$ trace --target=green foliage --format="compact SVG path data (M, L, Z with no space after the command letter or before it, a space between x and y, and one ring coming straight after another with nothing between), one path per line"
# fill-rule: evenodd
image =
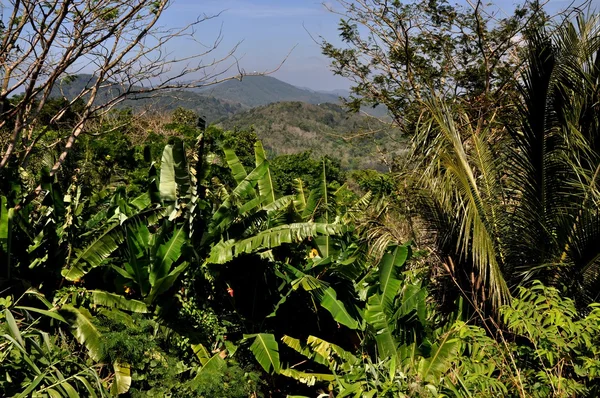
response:
M139 122L130 111L110 113L93 128L101 135L84 138L61 173L52 176L41 165L53 164L53 154L32 153L36 163L2 170L0 177L0 262L9 265L0 282L9 296L0 299L0 392L10 396L261 397L275 395L381 397L547 397L598 396L600 371L600 311L595 300L598 228L596 85L597 25L580 20L551 34L543 30L527 30L528 50L520 94L510 90L514 118L478 116L491 96L471 107L464 100L450 101L419 87L423 109L417 127L417 150L408 165L418 171L418 191L411 191L411 182L372 170L355 171L348 182L339 162L327 157L318 162L307 152L270 159L253 130L224 131L212 126L200 134L193 111L178 109L169 122ZM398 62L415 62L421 78L441 79L437 66L423 62L442 48L461 53L467 44L458 42L464 32L452 37L417 38L411 60L395 53ZM459 18L471 28L477 16L458 13L444 3L408 4L388 3L406 17L428 16L447 29ZM279 104L273 109L295 112L299 128L310 130L315 118L331 128L354 123L328 104L306 117L311 108L300 104ZM449 72L466 97L485 94L483 66L468 64L461 73ZM520 15L484 29L492 43L510 36L530 11L519 10ZM413 226L433 229L414 251L399 229L403 217L416 216ZM47 121L41 140L54 140L62 127ZM349 22L341 26L344 39L356 44L358 30ZM42 183L40 197L26 196L39 178ZM443 261L446 273L441 276L436 265ZM493 86L510 75L494 77ZM436 247L432 257L423 248ZM545 284L529 281L540 276Z
M341 2L339 36L344 45L340 46L324 39L321 46L324 54L330 58L334 73L349 78L354 84L347 105L356 112L363 106L382 104L388 108L398 126L407 134L413 134L422 109L421 101L436 91L456 102L468 104L474 115L507 103L516 97L514 74L520 66L520 44L523 31L545 22L545 14L539 2L519 2L510 14L504 13L500 20L493 16L501 12L494 3L478 3L474 6L455 4L445 0L415 3L397 1L389 2L376 0L361 3Z
M574 21L565 21L561 29L551 32L544 28L530 30L524 70L519 81L520 98L514 103L519 111L508 120L477 121L471 117L469 108L438 98L429 99L417 133L416 158L420 163L415 169L420 207L428 229L436 231L436 247L451 271L452 277L463 291L470 291L472 304L480 308L497 307L508 300L508 286L515 286L534 278L562 288L583 307L597 298L596 269L599 265L598 223L596 178L599 164L596 150L598 129L597 113L590 108L597 88L595 56L600 50L596 36L598 17L585 18L578 16Z
M202 372L194 381L193 385L189 386L184 386L179 389L180 393L199 398L219 397L230 398L245 398L250 396L259 397L264 397L263 393L256 393L262 383L261 376L259 373L245 370L237 365L228 366L221 370L213 370Z
M345 182L345 174L341 169L338 161L327 156L321 161L314 159L311 151L305 151L297 154L283 155L274 158L271 162L275 184L283 195L289 195L296 191L295 181L299 178L308 189L314 188L319 182L322 173L323 161L325 164L328 181L332 188L338 188Z
M281 102L250 109L222 121L218 124L227 130L241 129L254 131L267 150L277 156L291 155L308 151L318 158L327 156L340 162L340 166L345 169L369 168L381 170L387 170L384 160L389 161L397 156L401 156L406 145L406 140L400 136L398 131L383 121L363 115L349 114L341 106L329 103L310 104L297 102Z
M355 170L350 175L350 179L355 181L362 192L371 192L375 195L382 195L389 196L395 193L397 184L393 176L389 174L384 174L374 170Z
M245 339L254 339L250 349L255 356L260 365L264 368L266 372L271 372L278 373L280 370L280 362L277 342L272 334L263 334L249 335L244 336Z
M3 300L6 307L3 314L5 321L0 329L0 390L4 395L24 397L32 395L41 395L74 397L79 396L77 391L91 397L107 395L106 387L94 368L78 353L75 348L64 335L50 334L36 326L41 318L24 317L29 313L16 309L9 309L11 301ZM38 315L34 312L30 312L33 317Z

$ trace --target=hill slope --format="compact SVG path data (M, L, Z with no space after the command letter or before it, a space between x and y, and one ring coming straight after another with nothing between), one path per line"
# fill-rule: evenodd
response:
M156 110L162 112L170 112L177 108L182 107L193 110L199 115L205 117L209 123L232 115L248 108L238 103L207 96L188 90L170 90L151 94L151 98L129 98L118 104L117 108L131 108L135 110ZM64 80L54 87L51 93L51 97L65 97L71 100L87 87L91 87L96 78L88 74L81 74ZM100 90L97 97L97 103L107 102L120 93L123 88L116 84L108 85Z
M295 153L310 150L317 156L327 155L340 159L344 168L371 168L385 170L382 154L389 160L392 156L400 154L406 146L405 139L399 137L399 133L380 121L370 117L348 113L339 105L324 103L317 105L299 102L281 102L251 109L235 115L218 123L225 129L245 129L253 127L266 148L278 155Z
M319 104L326 103L341 104L341 97L348 97L351 93L346 90L336 90L329 92L311 90L307 88L300 88L284 82L270 76L246 76L241 81L237 80L229 80L216 85L197 91L204 95L211 96L228 102L239 103L246 107L251 108L278 102L303 102L311 104ZM389 118L385 107L379 106L375 108L369 107L363 107L362 111L368 114L385 120Z
M338 95L315 92L308 90L302 89L269 76L246 76L241 81L235 80L226 81L217 85L202 89L198 91L204 95L212 96L224 100L240 103L248 107L254 107L277 102L290 101L296 101L314 104L327 102L334 103L340 103Z
M191 91L175 90L162 92L154 97L145 99L129 100L124 101L120 106L123 107L130 107L134 109L147 109L162 112L170 112L179 107L193 110L198 115L204 117L209 124L221 119L226 118L243 111L249 109L241 104L212 97L201 95Z

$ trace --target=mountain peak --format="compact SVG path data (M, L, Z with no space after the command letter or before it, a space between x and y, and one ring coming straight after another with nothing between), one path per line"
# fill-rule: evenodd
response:
M324 103L340 103L339 97L333 94L321 93L309 90L299 88L270 76L246 76L239 80L229 80L213 86L199 90L204 95L213 96L222 99L243 104L244 106L253 107L279 102L296 101L305 102L313 104Z

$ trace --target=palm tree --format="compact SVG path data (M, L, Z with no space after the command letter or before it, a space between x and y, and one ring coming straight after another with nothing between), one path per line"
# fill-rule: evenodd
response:
M418 181L422 193L419 197L426 229L433 233L435 247L445 267L461 289L470 296L476 306L488 301L498 306L510 297L511 287L536 279L562 287L582 305L598 298L600 275L600 226L598 176L600 169L600 120L599 116L600 60L600 25L598 16L587 18L579 16L573 21L565 21L552 32L543 27L527 32L526 56L519 82L520 100L511 111L511 117L500 120L499 111L472 121L467 110L455 104L448 104L439 98L432 98L425 103L425 114L418 128L415 154L419 158Z

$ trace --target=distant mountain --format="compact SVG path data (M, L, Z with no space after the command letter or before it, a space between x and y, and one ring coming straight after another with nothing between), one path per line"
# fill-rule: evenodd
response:
M79 75L69 75L65 76L54 85L50 94L50 97L64 97L71 100L80 94L84 90L91 87L96 83L97 79L95 76L88 74L81 74ZM115 83L106 82L108 83L102 85L96 97L96 102L101 103L106 102L114 98L120 94L123 87ZM90 97L86 96L82 99L86 100Z
M316 92L324 94L333 95L346 98L350 96L351 92L349 90L343 89L338 89L334 90L317 90Z
M136 110L154 110L162 112L169 112L179 107L183 107L195 111L199 116L203 116L210 123L223 118L231 116L248 108L241 104L204 95L188 90L170 90L154 93L148 98L129 98L118 104L117 108L132 108ZM51 97L65 97L71 100L87 87L91 87L96 80L94 76L86 74L66 77L55 86L51 93ZM101 103L109 101L125 89L119 85L108 83L105 88L100 90L97 97L97 102Z
M241 81L237 80L229 80L216 85L199 90L201 94L241 104L248 107L254 107L279 102L293 101L304 102L312 104L327 103L339 103L340 101L337 95L321 93L299 88L269 76L246 76Z
M229 81L201 90L174 90L155 93L152 98L130 98L119 104L119 108L131 107L135 110L153 110L168 112L180 107L191 109L211 123L216 122L226 129L247 129L252 127L268 149L277 155L296 153L309 150L316 156L329 155L340 159L344 169L369 168L385 170L382 154L389 160L403 152L407 146L405 140L387 124L375 118L362 114L349 114L339 103L339 97L335 95L304 90L271 77L248 76L241 81ZM52 96L71 99L95 81L92 75L80 75L64 79L53 91ZM118 84L109 85L98 94L98 101L106 101L123 90Z
M335 104L341 104L340 96L332 93L326 93L302 89L269 76L246 76L241 81L231 80L212 86L197 90L170 90L153 93L150 98L139 98L131 97L119 104L118 108L130 107L135 110L148 109L166 112L182 107L193 110L199 115L205 117L209 124L255 107L281 102L302 102L315 105L328 103ZM65 77L54 89L51 95L57 97L64 97L71 99L77 95L86 87L90 87L95 81L95 77L88 74ZM98 102L106 102L125 89L117 84L109 84L98 93ZM387 118L385 107L379 107L375 109L363 108L364 112L382 119Z
M207 96L188 90L174 90L161 92L152 98L125 100L119 107L130 107L134 109L143 109L161 112L170 112L180 107L192 110L198 115L203 117L209 124L213 123L224 118L230 117L249 108L241 104L213 97Z
M348 90L318 91L307 88L300 88L277 79L270 76L246 76L241 81L237 80L229 80L213 86L199 90L199 93L235 103L239 103L248 108L279 102L303 102L311 104L320 104L325 103L342 104L340 97L348 97L350 93ZM369 107L363 107L362 111L368 114L385 120L389 119L386 108L381 105L375 108Z
M381 158L382 153L390 160L407 149L406 139L399 136L399 132L374 118L358 114L348 114L345 109L338 105L329 103L322 103L318 105L301 102L281 102L253 108L237 114L218 123L225 129L247 129L253 127L267 149L278 155L295 153L310 150L317 156L329 155L341 160L343 167L348 169L367 168L385 170L385 165Z

